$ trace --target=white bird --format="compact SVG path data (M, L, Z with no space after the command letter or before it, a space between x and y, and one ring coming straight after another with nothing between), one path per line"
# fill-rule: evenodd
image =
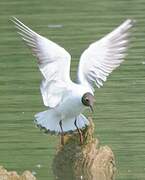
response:
M128 43L128 39L129 31L133 25L133 21L129 19L124 22L118 27L113 31L101 39L91 44L82 54L80 58L77 75L78 81L77 83L72 82L70 75L70 68L71 56L65 49L61 47L57 44L42 36L38 34L25 25L16 18L14 17L12 21L14 22L18 31L22 38L31 49L33 53L37 58L38 66L43 76L43 79L40 88L44 104L44 105L48 107L48 110L39 113L35 115L35 121L38 126L45 129L46 132L60 134L62 135L62 144L63 142L63 134L73 131L78 130L80 137L80 141L82 141L81 129L90 124L87 118L81 114L85 109L85 108L90 107L93 111L94 93L94 85L100 88L106 80L109 74L122 63L126 54Z

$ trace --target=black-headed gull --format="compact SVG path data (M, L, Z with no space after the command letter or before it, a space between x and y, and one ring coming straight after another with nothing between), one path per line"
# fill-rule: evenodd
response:
M43 99L44 105L48 107L48 110L39 113L35 115L35 121L38 126L45 129L47 132L59 134L62 134L72 131L78 130L80 137L80 141L82 141L81 129L88 125L89 125L89 121L81 114L88 106L93 110L94 94L94 85L100 88L106 80L109 74L123 62L127 48L129 31L133 25L133 21L129 19L124 22L118 27L113 31L101 39L93 43L85 50L81 56L78 68L78 83L72 82L70 78L70 68L71 56L65 49L61 47L57 44L42 36L38 34L25 25L16 18L12 20L15 24L22 38L32 50L33 54L37 57L38 66L43 76L43 79L40 88Z

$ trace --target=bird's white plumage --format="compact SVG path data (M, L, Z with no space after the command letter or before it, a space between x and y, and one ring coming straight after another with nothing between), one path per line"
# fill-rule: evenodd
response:
M85 84L89 86L93 89L93 85L96 84L97 87L103 86L103 82L106 81L108 75L117 67L123 62L127 48L128 42L129 29L133 26L133 21L129 19L130 20L127 20L121 25L113 31L98 41L97 41L93 43L85 50L81 56L78 71L78 79L81 84Z
M81 114L85 108L82 102L82 96L88 92L93 94L93 84L95 83L98 87L102 86L104 81L106 81L107 77L115 68L119 66L124 59L127 47L129 31L133 24L132 20L127 20L121 25L109 34L103 38L97 41L92 44L85 50L81 56L79 65L78 70L78 77L79 83L77 84L72 82L70 78L70 64L71 56L66 50L55 43L38 34L25 25L16 18L12 18L18 30L18 32L22 37L22 38L32 50L34 55L37 57L38 63L39 68L43 76L43 79L40 88L43 99L44 105L51 107L46 111L38 113L35 117L37 125L41 127L46 129L46 131L52 132L61 133L61 129L59 124L60 120L62 121L63 131L66 132L73 131L77 128L74 124L75 120L77 119L78 128L82 128L89 123L87 119Z
M13 22L14 22L16 26L19 31L18 33L22 36L22 38L32 50L38 61L38 65L41 72L44 78L42 82L40 87L43 99L45 105L50 107L54 107L59 104L61 100L63 95L67 88L67 83L71 82L70 81L70 63L71 57L69 53L66 50L55 43L40 35L35 32L29 28L21 22L16 18L14 18Z

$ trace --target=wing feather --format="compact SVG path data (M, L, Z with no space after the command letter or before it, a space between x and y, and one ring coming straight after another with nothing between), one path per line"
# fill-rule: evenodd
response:
M25 25L20 21L16 18L14 17L12 20L14 23L17 29L19 34L28 46L32 49L33 55L37 57L38 66L43 76L43 80L40 87L42 96L43 97L43 101L45 105L50 107L54 107L59 104L63 96L63 95L67 88L67 83L71 82L70 77L70 65L71 57L69 53L66 50L55 43L44 37L38 34Z
M85 50L81 56L78 69L78 79L79 83L86 85L90 87L94 90L93 85L95 84L98 88L102 86L103 86L103 82L105 82L110 73L119 66L123 62L126 55L126 52L128 44L129 35L129 31L133 25L133 21L129 19L128 19L113 31L98 41L97 41L93 43Z

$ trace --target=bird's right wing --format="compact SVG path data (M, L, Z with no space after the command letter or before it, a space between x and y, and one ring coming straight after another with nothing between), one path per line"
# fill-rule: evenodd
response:
M43 80L41 86L40 85L41 92L43 99L44 105L51 107L54 107L59 104L66 90L67 86L67 84L71 81L70 78L70 65L71 57L69 53L66 50L55 43L40 35L35 32L21 22L16 18L11 19L15 24L19 34L23 37L22 38L31 49L32 49L33 55L35 55L38 61L38 65L41 72L43 76Z
M133 25L133 21L129 19L128 19L113 31L98 41L97 41L93 43L85 50L81 56L78 69L78 77L79 83L89 86L92 90L94 90L93 85L94 87L94 83L98 88L102 86L103 86L103 82L106 81L107 78L111 72L119 66L124 59L128 45L128 39L129 31Z

